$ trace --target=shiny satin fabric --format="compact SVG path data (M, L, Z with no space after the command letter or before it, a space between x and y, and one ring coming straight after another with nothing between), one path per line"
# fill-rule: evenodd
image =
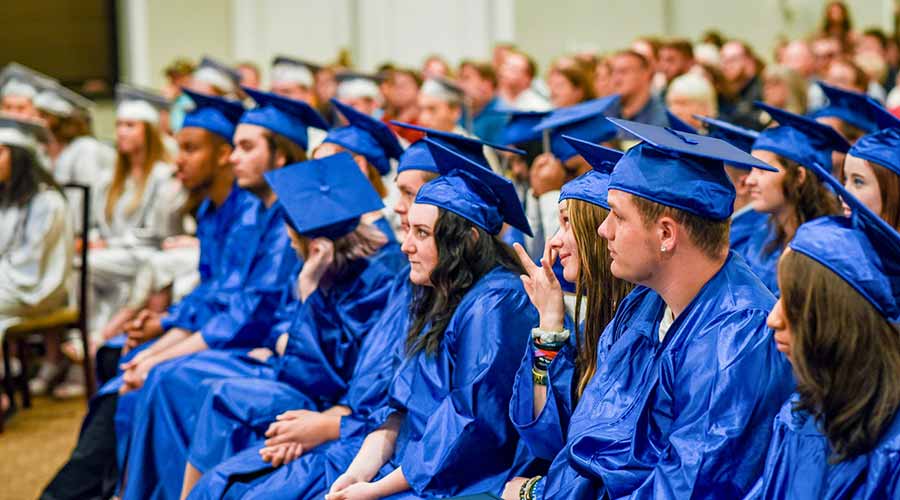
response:
M242 283L243 262L246 258L245 242L257 235L259 230L254 226L261 203L258 198L234 185L224 203L218 208L214 207L210 199L204 200L198 211L196 235L200 243L200 257L199 266L200 282L193 291L171 306L162 321L162 326L166 330L176 326L195 332L202 324L201 318L197 318L197 310L203 303L206 297L221 287L234 289Z
M287 498L321 498L333 482L349 466L367 434L377 428L378 422L373 420L373 412L385 404L394 372L394 359L402 359L409 318L410 285L407 268L400 273L394 281L387 307L379 320L366 337L347 391L338 403L349 407L352 413L341 418L340 439L322 444L294 461L277 469L260 459L258 452L264 445L257 442L211 469L204 468L205 464L193 464L206 473L191 493L191 499L238 498L245 495L250 497L277 498L282 494ZM198 446L205 446L213 436L194 439ZM233 453L226 453L218 456L228 456Z
M394 273L390 270L362 259L351 263L349 269L327 289L316 290L296 311L295 319L289 330L290 339L285 357L262 363L239 353L229 354L218 349L179 359L153 370L143 390L136 415L142 415L132 430L128 459L129 467L124 498L178 498L181 488L181 477L189 452L217 458L210 463L214 465L224 458L221 454L243 449L248 442L259 438L278 413L290 409L321 409L320 405L338 398L346 385L340 378L342 365L351 362L358 348L359 339L379 317ZM274 381L286 367L308 374L301 388ZM302 360L291 349L291 344L300 344L305 356ZM198 444L194 439L198 434L202 436Z
M767 225L768 215L756 211L748 207L746 210L733 216L731 221L730 236L730 249L740 255L744 256L748 245L752 237L756 234L768 231Z
M564 447L570 418L574 409L573 392L576 363L578 344L571 319L567 317L564 325L571 333L565 345L550 365L548 370L547 399L545 406L536 418L534 414L534 386L532 372L534 356L530 337L526 343L525 354L518 369L508 415L519 434L522 447L533 457L550 463Z
M776 249L768 253L766 248L775 237L775 231L771 216L767 216L768 221L766 225L751 234L740 253L751 270L776 297L781 296L777 281L777 265L783 249Z
M821 500L853 499L858 500L893 499L900 498L900 414L896 415L893 422L874 449L867 453L833 464L828 463L830 448L826 438L819 430L817 422L808 413L792 411L798 397L795 393L782 408L774 422L774 428L763 475L746 498L752 500L772 499Z
M771 432L771 421L794 387L789 364L777 350L764 321L775 300L737 255L730 254L725 264L676 319L661 342L658 334L659 324L665 305L658 293L639 286L621 303L614 319L601 338L597 371L572 415L567 446L554 462L544 484L544 498L688 498L739 498L747 492L761 472Z
M468 292L458 306L446 330L438 351L433 356L421 352L403 361L391 386L388 407L378 412L382 421L395 412L403 417L393 457L379 472L379 479L400 466L412 490L400 497L448 497L467 493L501 492L513 463L518 436L507 415L515 375L531 329L538 324L537 312L531 305L516 274L498 267L484 276Z

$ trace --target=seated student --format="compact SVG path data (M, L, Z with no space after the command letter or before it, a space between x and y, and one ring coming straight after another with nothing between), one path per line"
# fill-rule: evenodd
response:
M213 297L198 306L193 317L163 318L161 327L171 326L163 336L122 365L124 370L119 391L122 395L142 388L151 370L161 363L167 362L151 380L154 384L164 382L171 373L174 377L202 378L201 373L214 369L221 376L224 368L215 364L215 359L228 358L228 349L245 349L260 346L265 342L278 318L277 312L300 267L296 254L292 251L284 223L284 209L264 178L264 173L279 168L295 160L305 161L306 136L304 127L313 120L321 120L312 108L304 103L245 88L259 106L245 112L235 130L234 141L236 147L231 156L238 185L252 192L261 202L257 212L248 215L255 231L243 245L243 252L236 264L234 273L225 284L213 292ZM122 437L131 433L133 406L157 390L151 387L140 395L129 395L125 404L120 396L116 417L123 461L130 442ZM228 365L228 369L239 369L234 376L241 375L242 365ZM203 357L187 355L204 352Z
M442 176L422 186L409 212L410 230L401 246L410 260L410 278L414 285L406 346L389 393L389 404L379 412L377 429L369 433L345 472L335 479L326 498L386 497L397 493L405 497L443 497L485 491L500 492L511 468L517 437L507 415L518 358L522 353L528 331L537 324L537 316L517 275L523 271L515 255L497 236L505 222L531 233L512 184L458 150L425 137Z
M894 228L900 230L900 129L892 128L864 136L851 147L844 161L843 170L844 187L864 204L873 212L878 215Z
M631 285L612 276L609 271L610 259L605 240L597 241L597 230L608 214L607 193L610 172L622 153L576 139L566 137L571 145L593 166L593 170L565 184L560 192L559 212L560 229L549 242L539 268L532 264L520 245L515 247L529 274L523 280L530 299L540 314L540 326L532 331L531 349L527 349L517 374L510 409L510 417L530 455L545 462L539 469L545 475L547 466L565 445L569 419L576 404L596 369L597 352L610 340L601 338L601 333L612 318L617 306L631 290ZM563 293L556 275L548 271L559 255L565 279L576 284L574 313L563 306ZM536 480L521 477L509 481L503 497L517 499L526 482ZM564 324L563 315L575 318L574 325Z
M892 115L886 108L869 96L861 93L835 87L821 82L817 82L828 99L828 105L815 111L811 115L815 120L830 126L840 133L850 144L854 144L863 135L887 128L900 127L900 120Z
M175 370L167 368L153 374L150 385L138 405L136 413L145 416L134 426L128 458L129 466L123 498L143 498L152 494L174 499L181 490L186 456L194 431L211 428L214 438L201 444L201 449L242 448L241 437L257 438L243 428L249 424L261 437L263 428L281 412L294 408L328 408L343 395L363 338L381 314L396 269L380 263L389 259L372 259L387 246L387 237L372 225L360 221L360 216L382 206L381 201L347 153L287 167L266 174L266 179L285 208L292 245L304 262L297 285L300 304L296 309L292 324L276 349L280 356L259 360L253 355L203 353L189 358ZM223 418L199 412L207 394L217 398L214 410L225 414ZM225 411L228 401L222 393L242 396ZM250 421L232 418L236 413L251 410ZM212 389L198 394L196 383L199 379ZM227 378L224 390L211 380ZM400 252L396 246L386 251ZM321 208L310 212L309 206Z
M256 347L272 325L272 313L277 306L283 289L290 281L298 266L296 256L289 246L289 240L283 224L284 212L275 194L264 180L263 174L267 171L305 160L306 136L305 128L308 123L322 121L313 109L304 103L249 89L244 89L257 103L257 107L245 112L236 128L233 140L235 147L231 157L238 186L253 193L261 202L254 224L260 236L246 242L241 263L237 280L226 284L214 303L202 305L194 318L163 318L159 326L167 332L158 341L137 355L125 365L123 393L140 388L150 370L161 362L210 348Z
M768 223L765 228L754 233L745 247L742 255L752 270L773 293L777 294L776 266L779 256L800 225L815 218L838 213L839 209L836 198L815 175L809 175L808 167L813 164L830 165L831 150L846 151L850 146L831 127L789 112L758 103L759 107L771 115L781 126L763 130L753 144L752 155L778 169L776 173L754 169L745 181L750 189L751 205L754 211L768 214Z
M366 435L379 424L374 420L375 410L385 404L394 369L391 365L391 356L401 356L408 327L409 295L408 268L395 279L387 308L380 321L365 339L357 366L348 385L345 407L352 412L334 423L340 423L340 439L324 443L336 434L328 432L328 426L311 426L318 418L318 413L285 413L267 429L265 446L257 444L207 472L191 494L191 498L221 498L227 489L227 498L240 494L269 496L273 490L293 498L300 491L305 498L320 498L331 483L348 465L359 449ZM394 209L405 223L409 209L421 185L437 176L438 171L426 144L420 140L405 152L398 167L397 184L403 194ZM482 150L484 143L463 137L426 129L429 136L436 135L445 143L488 168ZM196 440L202 450L210 447L202 445L222 433L212 433ZM272 469L284 463L289 463L280 469ZM213 407L208 399L206 408Z
M189 317L227 281L238 280L236 264L241 262L246 242L257 234L254 215L258 210L259 202L255 196L236 186L230 159L235 125L243 114L243 106L239 103L193 94L189 94L197 106L185 116L184 125L177 134L179 152L176 162L179 177L187 188L201 190L206 198L198 211L197 235L200 241L201 252L199 265L200 285L169 310L169 317ZM119 357L123 345L135 352L139 343L145 343L152 338L139 328L130 331L130 337L120 336L99 349L96 359L102 387L92 400L74 451L68 461L46 487L42 495L44 499L83 498L108 498L112 495L118 475L116 456L117 444L114 417L118 404L118 385L103 383L116 375ZM145 310L138 314L139 326L148 326L152 323L159 324L159 317L152 316Z
M758 212L752 208L749 187L747 183L748 171L730 166L726 164L725 169L735 188L735 198L733 212L731 216L730 241L730 249L740 255L744 254L746 246L754 234L764 229L768 218L766 214ZM703 116L695 117L704 124L709 136L723 140L748 153L752 151L753 144L759 136L759 132L734 125L730 123Z
M40 118L38 111L34 104L34 100L40 87L40 81L50 79L30 69L12 61L0 70L0 113L23 120L36 120Z
M168 160L159 126L160 112L167 108L167 101L154 93L120 84L116 88L118 104L116 118L117 159L113 170L105 174L96 184L94 210L99 234L90 243L92 250L89 254L91 277L90 281L91 327L95 332L104 326L125 302L129 287L138 268L159 248L163 238L184 233L181 214L177 209L184 201L184 193L179 183L173 177L174 169Z
M793 386L788 365L777 355L764 321L775 299L741 259L728 251L728 225L735 191L723 168L725 163L742 168L772 168L720 140L623 120L610 119L644 141L628 151L616 165L610 177L608 200L611 210L598 232L608 241L612 275L640 285L623 300L601 338L612 346L598 349L597 368L571 417L566 446L551 466L546 477L531 484L525 498L681 498L689 496L727 498L743 496L760 472L773 417Z
M781 297L768 318L778 347L792 363L798 387L776 417L764 471L747 499L793 498L800 499L883 499L900 497L900 390L900 337L896 326L900 317L900 235L821 169L813 167L842 197L853 212L851 217L824 217L801 226L780 260L778 274Z
M46 137L47 131L40 123L0 116L0 341L7 329L25 319L42 315L65 305L67 300L66 283L72 271L72 229L68 218L66 201L59 187L38 161L36 153L41 136ZM3 394L0 413L4 413L12 403Z
M314 158L319 159L344 151L351 153L363 173L383 200L396 199L396 193L390 193L384 184L383 177L389 175L392 169L390 162L399 158L403 150L394 132L384 123L360 112L336 99L332 99L332 108L347 120L347 125L330 130L328 134L314 152ZM398 228L396 220L389 220L382 211L364 215L363 220L380 228L392 241L396 241L395 233ZM405 259L398 264L405 265ZM397 255L401 260L403 255Z
M674 125L679 121L695 129L701 129L702 123L695 115L710 116L718 116L718 103L716 91L712 84L705 78L697 73L689 72L674 78L668 85L665 99L670 125Z
M291 483L276 488L285 491L305 491L309 488L318 488L323 495L327 485L324 475L317 473L299 475L294 471L293 460L298 460L296 467L304 470L331 471L332 476L338 475L349 462L338 459L355 453L370 428L369 417L384 403L393 373L390 352L402 346L406 331L410 296L407 264L393 279L384 311L378 321L364 337L359 351L357 363L348 381L345 394L333 407L321 412L304 410L298 407L278 415L273 423L256 418L252 422L243 418L250 415L239 410L231 416L240 418L235 425L244 427L247 439L266 437L266 441L251 444L244 450L232 439L213 446L209 445L211 435L222 436L215 427L206 425L197 429L191 443L182 496L190 493L191 498L221 498L227 489L229 496L250 488L268 491L286 474L292 478ZM403 223L420 186L437 176L437 169L424 142L420 142L410 147L401 157L396 181L403 195L394 208ZM245 399L232 396L222 389L229 384L225 381L209 393L197 419L204 422L225 416L222 408L239 407L235 402ZM283 464L291 464L275 474L263 474ZM244 476L247 471L259 471L251 477ZM303 486L308 480L323 484ZM202 470L204 478L194 487ZM232 459L222 460L238 451ZM257 430L249 427L261 425Z
M620 99L616 96L590 100L564 108L558 108L540 119L532 129L543 136L543 153L535 158L529 171L530 191L525 196L525 205L530 224L535 228L535 238L525 238L525 248L533 259L538 260L542 256L546 240L558 231L557 216L557 202L559 191L564 183L590 170L590 166L562 136L568 134L596 143L603 143L615 138L617 131L606 119L618 109Z

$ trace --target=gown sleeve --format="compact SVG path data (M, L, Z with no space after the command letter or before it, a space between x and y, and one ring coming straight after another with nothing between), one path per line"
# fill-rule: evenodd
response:
M541 412L535 418L533 409L534 401L534 386L532 374L534 355L529 336L525 353L516 375L515 385L510 404L510 419L515 426L523 443L534 457L551 462L564 446L566 441L566 434L573 407L572 395L577 343L571 319L567 317L564 325L571 333L566 344L552 362L548 370L547 401Z

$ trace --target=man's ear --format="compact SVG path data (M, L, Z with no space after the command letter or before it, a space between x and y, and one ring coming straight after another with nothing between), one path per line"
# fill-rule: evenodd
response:
M677 224L673 218L668 216L661 216L657 222L657 233L660 246L659 251L664 254L670 254L676 249L681 235Z

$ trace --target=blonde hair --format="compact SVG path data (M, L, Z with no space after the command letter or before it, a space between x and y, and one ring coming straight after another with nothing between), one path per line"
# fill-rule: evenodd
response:
M155 126L147 122L141 122L144 128L144 140L145 156L140 178L138 180L138 191L125 210L126 215L131 215L139 208L143 198L145 185L156 163L169 160L165 149L159 129ZM130 174L131 163L127 154L118 151L114 171L113 178L107 193L104 212L107 221L111 221L116 205L123 193L125 183Z
M707 105L711 115L714 116L718 114L718 104L716 91L712 84L704 77L691 71L673 79L668 88L667 95L676 95L685 97Z
M786 110L796 114L805 114L807 106L807 93L808 83L798 72L786 66L780 65L771 65L766 67L763 73L764 79L775 79L784 82L788 88L788 100L785 107Z

